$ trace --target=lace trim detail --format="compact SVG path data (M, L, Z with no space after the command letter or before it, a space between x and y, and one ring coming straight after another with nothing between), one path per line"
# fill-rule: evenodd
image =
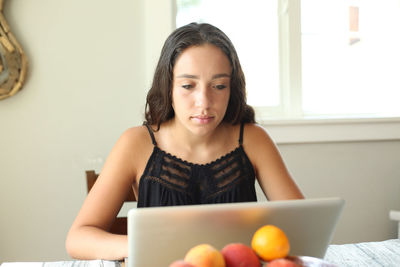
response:
M154 151L155 155L147 171L141 179L157 182L170 189L205 199L213 198L217 195L231 190L242 181L246 179L250 181L254 179L253 170L248 168L250 164L241 145L239 147L225 155L207 164L196 164L188 162L157 148Z
M221 189L211 194L206 198L207 200L210 199L215 198L217 195L222 194L230 190L239 184L240 184L241 181L245 180L245 177L238 177L238 178L234 180L230 183L224 188Z
M198 164L189 162L186 160L182 159L163 150L157 147L158 150L166 156L170 158L171 159L176 160L176 162L180 162L186 165L191 167L195 166L204 167L209 167L216 164L225 159L231 156L236 153L238 153L238 150L240 150L242 146L238 146L233 150L222 156L208 163L204 164Z
M183 187L177 187L170 183L166 182L166 180L156 177L152 176L147 176L142 178L146 178L146 180L153 181L157 183L161 184L167 188L171 190L179 191L180 192L189 195L190 193Z

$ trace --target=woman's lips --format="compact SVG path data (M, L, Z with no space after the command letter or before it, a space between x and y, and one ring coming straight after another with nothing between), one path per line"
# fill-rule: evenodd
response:
M210 116L193 116L192 119L193 120L198 123L200 124L204 124L208 123L214 119L214 117Z

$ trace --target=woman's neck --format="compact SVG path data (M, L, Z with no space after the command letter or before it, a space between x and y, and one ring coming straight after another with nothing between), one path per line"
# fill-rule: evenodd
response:
M223 139L224 134L226 131L226 127L225 123L221 123L214 129L208 132L200 134L196 134L191 131L183 125L176 120L172 119L169 124L168 131L171 138L177 140L181 144L185 144L189 148L201 147L213 145L216 143L220 143L219 139Z
M231 137L232 133L228 124L222 123L215 130L203 135L196 135L192 132L177 122L172 119L162 125L160 132L161 137L160 148L172 154L192 162L207 162L213 159L218 155L222 155L231 150L232 146Z

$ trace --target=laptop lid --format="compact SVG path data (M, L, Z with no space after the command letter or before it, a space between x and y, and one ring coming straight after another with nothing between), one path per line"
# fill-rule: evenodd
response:
M344 205L344 200L340 198L326 198L322 199L313 199L257 202L233 203L161 207L156 207L132 209L128 212L128 267L167 266L174 261L183 258L188 250L198 244L207 243L220 250L227 244L239 242L250 246L252 237L255 231L263 225L272 224L281 228L286 234L290 242L291 248L289 254L299 256L310 256L323 258L329 244L333 237L334 230Z

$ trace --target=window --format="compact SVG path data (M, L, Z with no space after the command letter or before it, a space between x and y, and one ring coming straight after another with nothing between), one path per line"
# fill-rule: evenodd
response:
M350 1L312 0L302 0L301 11L302 39L302 75L303 109L305 114L328 114L370 116L388 116L399 115L400 109L399 101L400 97L400 77L399 73L400 65L400 36L398 28L400 24L400 0L375 1L371 0Z
M211 23L220 28L230 37L236 48L246 76L249 104L255 107L259 122L274 119L332 118L359 118L396 117L400 116L400 77L398 73L400 68L400 35L397 30L400 23L400 0L303 0L299 1L279 0L254 0L250 1L230 0L177 0L176 13L176 27L195 21Z

